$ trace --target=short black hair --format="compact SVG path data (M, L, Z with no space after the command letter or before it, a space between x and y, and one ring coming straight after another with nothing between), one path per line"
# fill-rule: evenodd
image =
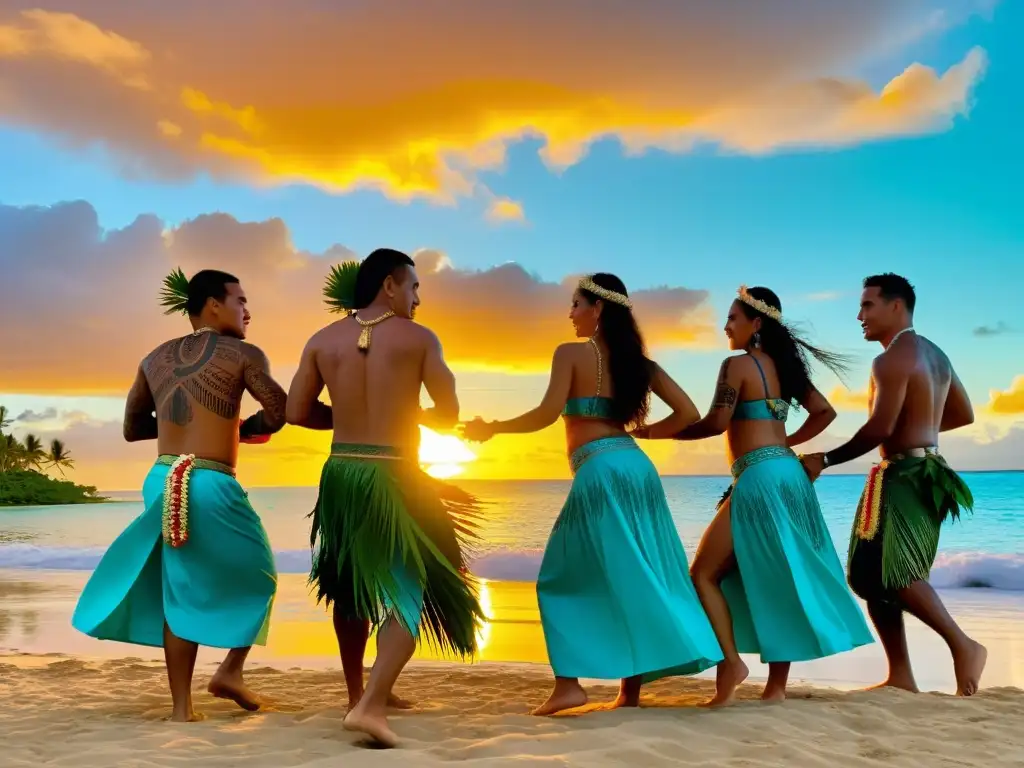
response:
M375 300L386 278L393 275L399 269L406 266L411 267L415 266L413 259L403 252L387 248L381 248L375 250L361 263L357 274L354 295L355 310L366 308Z
M228 273L216 270L200 270L189 280L187 292L187 312L190 317L196 317L201 314L208 300L224 301L230 284L240 284L238 278Z
M916 303L916 295L914 286L905 278L892 272L866 277L863 283L863 288L878 287L881 296L887 301L892 301L896 299L902 299L909 313L913 314Z

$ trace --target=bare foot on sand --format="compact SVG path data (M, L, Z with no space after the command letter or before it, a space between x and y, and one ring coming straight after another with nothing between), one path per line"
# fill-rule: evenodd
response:
M164 720L177 723L200 722L207 718L204 714L191 709L190 710L180 713L175 712Z
M640 678L635 677L622 680L618 696L615 701L609 705L608 709L615 709L625 707L639 707L640 703L640 694L642 686L642 682Z
M919 690L913 677L898 676L890 674L889 678L878 684L864 689L870 691L892 688L903 690L912 693L919 693Z
M735 691L746 679L749 673L747 665L741 660L730 662L726 660L718 664L716 679L716 695L711 699L698 706L717 708L729 706L735 702Z
M252 712L259 710L262 705L261 701L245 684L240 674L231 674L218 671L211 679L207 689L210 694L216 697L231 700L244 710Z
M965 648L954 653L954 667L957 684L957 696L972 696L980 689L980 680L987 662L987 649L973 640L969 640Z
M392 748L398 745L398 737L390 728L385 716L369 713L357 706L344 718L343 727L347 730L364 734L377 744L387 748Z
M415 708L415 703L400 697L394 694L389 694L386 707L401 710L408 710ZM359 698L354 699L350 699L347 706L346 713L350 712L358 705Z
M765 703L780 703L786 701L786 690L784 687L780 688L772 688L766 687L761 696L761 701Z
M531 714L535 716L547 716L563 711L577 708L586 705L589 700L584 689L577 682L572 684L564 684L558 683L546 702L533 710Z

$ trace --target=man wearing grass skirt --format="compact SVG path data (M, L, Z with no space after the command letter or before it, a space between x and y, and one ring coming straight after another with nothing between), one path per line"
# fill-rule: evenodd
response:
M201 720L192 707L191 685L198 645L231 649L209 684L211 694L232 700L248 711L258 709L261 703L243 683L242 670L251 645L265 643L277 585L272 552L262 524L234 475L239 442L264 442L285 424L285 391L271 376L266 355L244 340L250 319L247 298L236 277L216 270L201 270L189 280L178 269L165 279L163 301L168 313L186 313L194 331L161 344L142 361L127 400L123 434L128 442L156 439L158 458L143 484L144 511L110 546L84 589L71 621L76 629L95 638L164 648L175 721ZM240 403L247 390L263 408L240 424Z
M334 622L348 689L350 711L344 720L345 728L362 732L386 747L398 742L386 719L387 707L405 704L391 695L393 685L414 651L420 632L445 652L465 657L475 653L477 626L482 614L472 579L466 572L462 541L470 534L479 505L470 495L426 475L418 465L419 423L446 430L457 424L459 409L454 378L445 361L436 335L412 319L419 302L419 284L413 260L399 251L379 248L360 264L349 263L333 269L325 293L330 308L348 315L318 332L308 341L289 392L287 418L291 424L334 432L331 453L323 466L318 499L312 515L311 545L314 549L311 577L319 599L333 606ZM371 626L378 631L376 661L363 691L363 654ZM419 407L420 390L424 385L435 406L424 412ZM317 399L326 386L332 405L328 406Z
M948 518L958 519L961 509L973 509L973 499L969 488L937 452L938 434L971 424L975 416L968 396L944 351L914 330L915 290L905 278L889 273L865 278L858 317L866 340L879 342L885 350L873 361L869 395L870 418L851 440L830 452L808 455L802 460L812 480L825 468L845 463L880 446L882 461L870 469L854 522L848 558L848 580L853 590L865 600L889 661L889 675L883 685L917 692L907 645L903 615L907 611L942 636L952 653L958 695L969 696L977 692L987 658L987 649L966 635L949 614L927 579L937 553L941 524Z

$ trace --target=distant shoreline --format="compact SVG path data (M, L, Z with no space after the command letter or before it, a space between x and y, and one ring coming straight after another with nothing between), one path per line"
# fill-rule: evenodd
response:
M447 479L446 482L457 484L461 482L480 483L495 483L518 482L528 483L571 482L571 478L456 478ZM731 480L731 474L661 474L661 479L687 479L685 478ZM957 472L963 476L986 474L1024 474L1024 469L1009 470L966 470ZM269 486L251 485L246 485L246 489L255 490L316 489L316 485L303 485L289 486L273 485ZM834 478L863 477L867 474L863 472L833 473L822 475L822 479ZM101 491L107 494L139 494L139 489L112 489ZM106 503L131 503L131 500L117 499L106 499Z

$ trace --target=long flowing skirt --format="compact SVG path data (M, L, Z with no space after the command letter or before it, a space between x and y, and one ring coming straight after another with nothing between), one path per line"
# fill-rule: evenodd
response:
M731 526L737 566L721 583L732 617L738 652L760 655L762 662L796 662L816 659L851 650L874 641L859 606L846 583L840 560L824 523L816 493L796 455L788 447L772 446L746 453L733 464L732 472L735 479L728 497L731 508Z
M641 675L645 682L668 676L698 673L720 662L724 657L690 579L686 555L671 517L659 475L652 462L629 436L598 439L577 449L571 457L574 474L573 485L553 529L543 557L537 588L541 617L550 662L555 676L612 679Z
M464 544L471 539L480 504L469 493L425 475L414 460L404 458L399 450L388 446L335 443L323 468L311 531L313 562L310 581L316 587L318 599L334 605L342 615L367 619L375 628L394 617L418 640L424 633L428 642L443 652L463 657L475 654L478 625L486 619L477 598L475 582L466 567Z
M273 556L261 521L229 467L199 460L181 491L185 500L187 539L177 547L171 544L164 492L177 493L169 487L170 464L179 457L161 456L148 474L143 487L144 511L109 547L84 588L72 618L74 628L95 638L156 647L162 646L164 621L176 637L209 647L236 648L265 644L277 582Z

